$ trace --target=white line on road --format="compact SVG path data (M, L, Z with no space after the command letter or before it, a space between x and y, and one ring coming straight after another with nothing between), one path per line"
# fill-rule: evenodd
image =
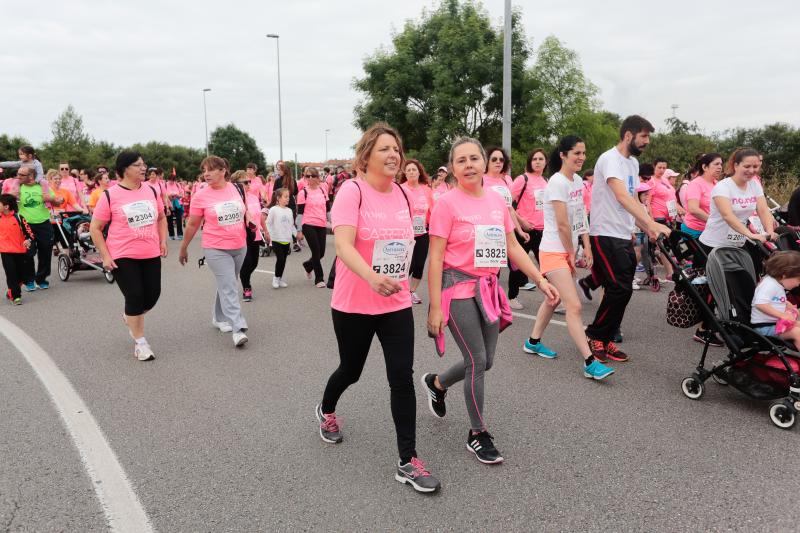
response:
M269 274L276 274L272 271L256 269L255 272L257 272Z
M95 419L68 379L44 350L29 336L10 321L0 316L0 333L10 341L25 358L35 372L49 394L57 409L78 450L95 492L107 519L110 530L114 532L138 532L149 533L154 531L151 523L122 467Z
M515 316L528 319L535 321L536 317L532 315L521 313L512 312L513 316ZM557 325L566 326L566 322L561 321L553 319L551 319L550 323L559 324Z

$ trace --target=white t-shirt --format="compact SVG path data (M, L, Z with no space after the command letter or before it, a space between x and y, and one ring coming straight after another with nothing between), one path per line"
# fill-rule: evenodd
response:
M716 206L714 198L723 197L730 199L734 215L744 224L756 208L757 198L765 196L762 187L756 180L749 180L746 185L745 190L739 188L732 178L728 177L718 182L711 191L711 198L710 213L704 230L698 239L705 245L713 248L721 246L743 247L746 237L731 228L723 218Z
M627 212L617 200L607 182L608 178L615 178L621 180L630 196L635 197L635 192L639 184L639 164L635 157L631 156L626 158L614 147L602 154L598 159L594 168L594 178L592 192L591 208L590 235L595 236L605 236L629 240L635 229L635 218Z
M585 226L585 207L583 203L583 193L584 189L582 178L576 174L570 179L559 172L551 176L545 189L543 209L544 217L544 227L539 250L549 252L566 252L559 236L558 227L552 202L559 201L566 203L568 220L572 231L573 250L577 249L578 236L582 233L587 233L589 228Z
M786 311L786 291L782 285L769 275L763 277L761 281L755 289L752 305L751 316L751 324L769 323L774 325L779 320L762 312L756 308L756 304L769 304L777 311L782 313Z

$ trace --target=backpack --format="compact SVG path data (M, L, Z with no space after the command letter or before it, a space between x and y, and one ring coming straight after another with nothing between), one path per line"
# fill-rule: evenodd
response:
M512 201L512 207L516 210L526 190L528 182L528 177L527 173L523 173L524 179L524 184L519 194L518 198L514 201Z

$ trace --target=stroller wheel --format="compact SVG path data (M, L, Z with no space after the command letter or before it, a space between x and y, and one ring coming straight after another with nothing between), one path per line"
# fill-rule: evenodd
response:
M103 274L105 279L109 284L113 284L115 280L115 277L113 272L108 271L104 271Z
M771 405L769 411L769 415L772 422L778 427L784 429L790 429L795 424L795 414L792 408L789 407L782 402L776 402Z
M65 255L60 255L58 258L58 272L59 278L63 281L67 281L71 273L71 262L69 258Z
M694 377L686 377L681 383L681 388L685 396L691 399L695 400L699 400L702 396L704 392L704 386L701 381Z

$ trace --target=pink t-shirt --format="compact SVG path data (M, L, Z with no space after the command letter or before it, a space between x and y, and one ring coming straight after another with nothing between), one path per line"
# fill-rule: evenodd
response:
M544 229L543 194L544 189L547 185L547 181L541 176L536 176L531 174L527 174L527 186L525 182L525 175L518 176L514 181L511 188L512 200L518 203L516 209L518 215L532 225L534 229L540 230ZM536 201L537 195L540 199L539 204L540 209L536 209Z
M2 188L2 194L10 194L15 196L19 196L19 178L8 178L3 181Z
M583 184L584 188L583 195L583 200L586 211L588 215L590 212L593 183L586 180L584 180Z
M143 181L138 190L130 190L119 185L107 190L111 203L110 207L105 193L101 193L93 212L93 219L105 222L110 221L106 243L112 258L148 259L160 256L160 246L158 230L158 219L164 211L163 203L157 199L153 189Z
M256 195L256 197L260 199L262 197L264 189L264 184L256 175L251 178L247 178L251 180L249 187L250 192Z
M511 193L512 183L510 176L505 176L494 178L488 175L484 175L483 182L483 187L487 190L492 190L499 194L505 200L506 207L512 207L512 202L513 198Z
M384 193L377 191L364 181L348 180L339 190L332 208L331 217L334 230L340 226L351 226L356 228L355 248L367 264L372 265L376 241L393 240L413 240L412 222L409 204L399 187L393 184L390 192ZM331 304L332 308L342 312L375 315L388 313L411 307L411 297L407 280L400 282L404 289L387 298L375 292L366 281L351 271L341 260L337 258L336 271L336 281L333 292Z
M208 186L199 190L193 197L190 206L190 216L198 216L203 217L202 244L203 248L226 250L240 249L246 245L245 221L245 207L238 191L234 185L226 182L225 187L218 189Z
M166 184L166 192L168 196L176 196L179 198L183 196L184 190L182 185L176 181L168 181Z
M73 194L73 195L79 203L83 204L83 195L82 193L84 185L83 183L71 176L68 176L64 178L63 177L60 188L67 190Z
M304 205L303 224L319 227L326 227L327 223L327 219L326 215L327 211L327 196L324 190L320 187L313 189L306 187L297 195L297 205Z
M407 195L412 207L414 220L414 231L415 235L423 235L427 233L427 226L430 221L430 213L434 202L432 189L427 185L419 184L414 189L406 182L401 185Z
M692 199L698 200L700 209L706 213L710 213L711 192L716 182L709 182L700 175L692 180L686 188L686 213L684 219L685 226L698 231L704 231L707 222L698 218L691 213L688 208L688 201Z
M505 236L514 231L514 226L504 200L500 195L489 191L479 198L470 195L459 189L455 188L437 202L433 209L429 231L431 235L447 239L444 255L444 268L452 267L477 277L499 273L499 267L476 267L476 226L495 226L500 228ZM453 298L461 299L474 297L475 283L458 284Z
M249 214L253 223L257 227L257 231L255 233L255 241L263 241L264 226L261 214L261 202L258 196L251 191L249 191L245 196L248 214Z
M657 218L670 219L667 202L676 201L676 195L675 190L667 180L657 180L653 177L651 180L654 186L651 190L650 198L651 216Z
M442 182L433 189L433 197L435 203L440 197L446 193L451 189L446 182Z

